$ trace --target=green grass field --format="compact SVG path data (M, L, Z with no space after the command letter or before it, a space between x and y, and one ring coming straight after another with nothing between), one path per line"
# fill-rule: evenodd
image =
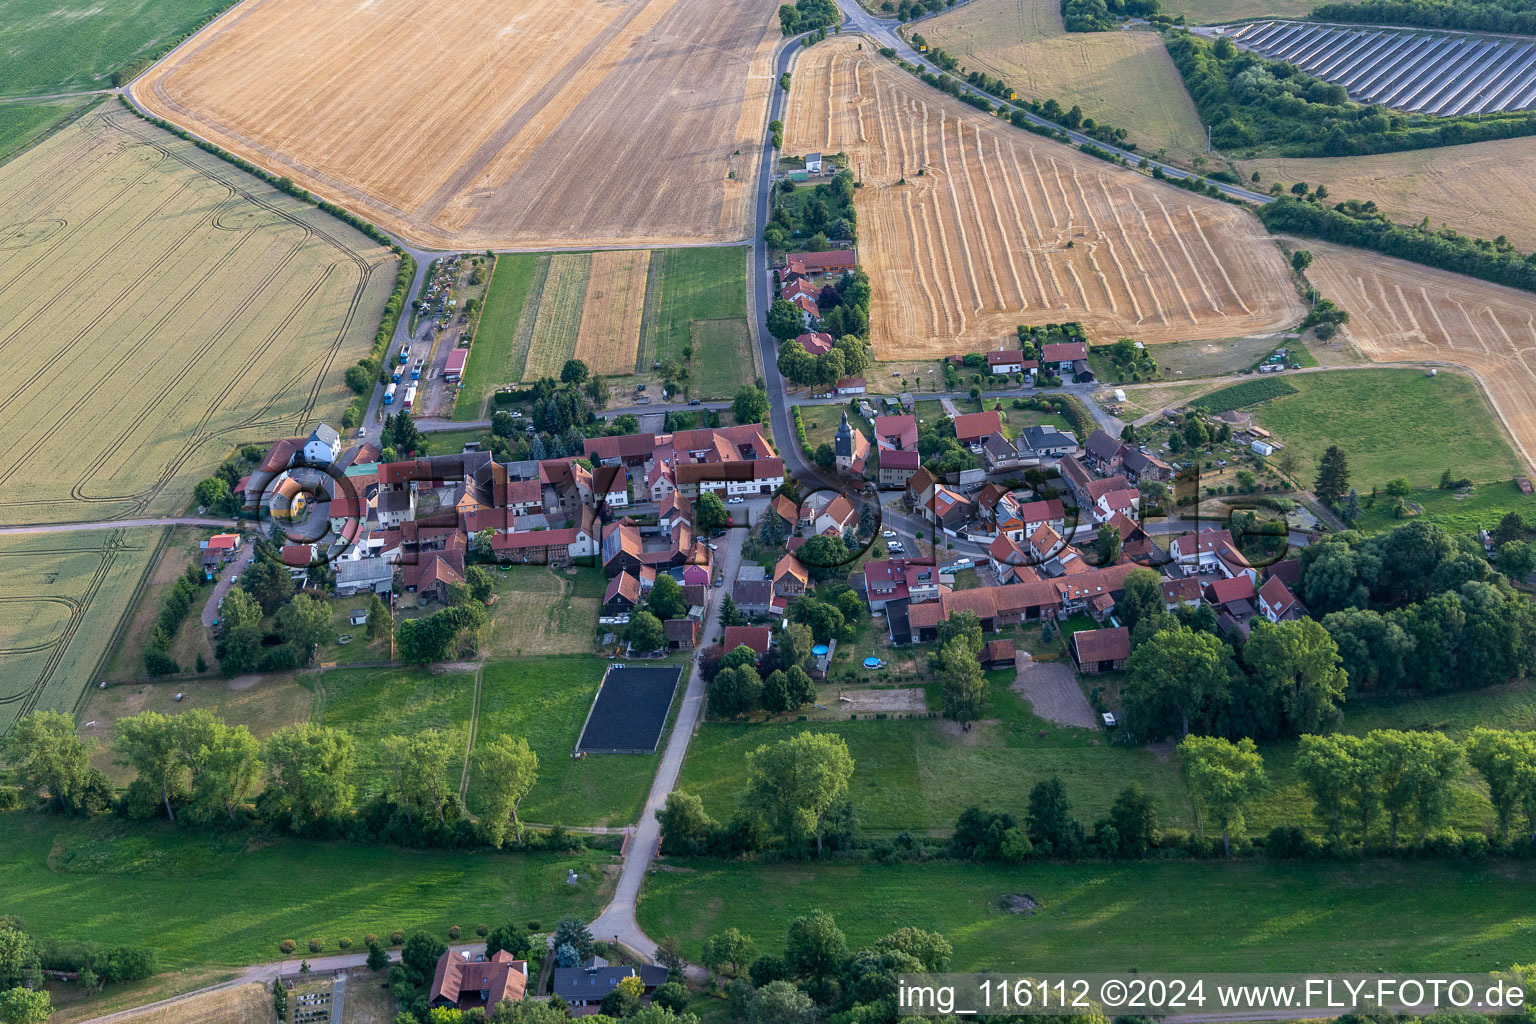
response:
M706 400L731 398L743 383L751 383L756 377L750 334L746 320L742 318L698 320L693 322L693 352L689 390L691 396Z
M161 531L99 531L0 538L0 700L0 735L20 716L33 710L44 709L74 712L98 677L97 668L105 662L120 620L146 574Z
M683 248L666 250L656 326L657 334L653 348L656 361L674 359L685 361L683 351L693 338L692 321L746 317L746 247ZM694 372L700 372L698 363L702 353L695 351Z
M331 953L338 937L349 936L359 945L364 934L427 928L446 940L448 926L458 924L471 936L475 923L555 919L570 912L589 918L601 903L599 858L589 853L535 856L423 851L294 840L260 833L195 832L158 823L132 823L116 818L80 821L23 814L0 815L0 891L5 893L6 913L18 915L37 938L149 945L156 950L161 970L197 965L238 965L278 959L281 939L324 938ZM574 867L582 879L568 886L566 872Z
M601 569L582 569L569 573L535 565L493 569L497 599L490 609L490 629L482 639L482 653L492 657L517 657L525 655L590 653L593 646L598 609L608 582Z
M1298 390L1283 377L1261 377L1224 387L1195 399L1189 403L1190 407L1202 410L1211 415L1242 408L1264 401L1295 394Z
M346 730L355 737L357 754L356 783L360 799L378 793L384 785L384 769L379 760L379 740L388 735L409 735L431 728L457 731L461 754L449 763L452 786L456 791L463 770L462 751L467 742L474 701L474 674L470 672L432 672L424 668L396 669L340 669L326 673L318 684L324 689L316 705L316 717L326 725Z
M158 56L190 31L229 5L225 0L109 0L100 4L82 0L3 0L0 4L0 53L7 58L0 66L0 96L34 95L112 87L112 72L141 58Z
M779 952L790 921L817 908L832 912L855 948L906 924L941 931L955 947L950 970L1081 970L1087 957L1094 969L1114 971L1485 971L1529 959L1529 935L1536 922L1536 864L1373 861L1361 864L1238 862L1046 863L1010 867L973 864L859 865L758 865L684 861L650 877L636 913L650 936L680 938L686 955L696 960L704 938L732 925L755 937L763 951ZM995 900L1012 893L1030 893L1041 905L1033 915L997 910Z
M1286 379L1298 392L1254 407L1255 420L1275 434L1300 457L1304 477L1329 445L1336 444L1347 454L1353 486L1363 493L1403 475L1417 488L1434 487L1445 469L1476 482L1506 480L1522 470L1499 425L1474 383L1459 374L1443 373L1433 378L1413 369L1369 369L1291 375Z
M46 103L0 103L0 164L32 145L41 137L61 122L76 114L85 106L92 102L92 97L68 99Z
M485 418L484 402L496 388L521 378L523 354L517 347L518 327L541 260L547 265L548 257L527 253L498 255L486 296L477 334L466 364L462 387L455 406L455 419L472 420Z
M593 656L568 656L488 663L484 671L477 743L504 734L526 738L540 758L538 781L521 808L521 817L526 821L575 825L621 825L637 820L661 755L593 755L577 760L571 757L608 662ZM476 806L472 787L469 805Z
M1470 495L1462 496L1460 492L1435 488L1413 491L1404 500L1420 505L1420 517L1435 522L1452 533L1471 533L1481 529L1494 527L1505 514L1512 511L1522 514L1529 520L1536 521L1536 496L1523 495L1512 480L1477 484ZM1384 502L1369 508L1362 507L1362 515L1355 525L1363 531L1374 532L1395 528L1405 522L1390 515Z
M1057 726L1035 716L1023 699L1007 688L1013 673L991 673L987 719L963 735L949 723L931 719L903 719L770 723L704 723L698 728L678 785L700 795L710 813L724 820L734 812L744 785L743 764L749 752L805 730L842 735L856 764L851 793L862 826L873 832L951 829L960 810L973 803L1022 815L1032 785L1055 774L1062 778L1076 814L1089 823L1106 813L1117 791L1134 778L1156 799L1164 824L1190 827L1194 822L1177 765L1147 750L1105 746L1097 733Z

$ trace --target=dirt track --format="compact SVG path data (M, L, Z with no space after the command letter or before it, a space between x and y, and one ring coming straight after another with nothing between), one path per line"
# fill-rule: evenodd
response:
M1373 361L1425 361L1464 365L1478 378L1526 465L1536 467L1536 295L1387 257L1308 240L1296 242L1314 252L1315 261L1306 273L1320 291L1351 313L1348 334Z
M917 81L876 55L867 40L845 37L812 47L799 59L786 124L786 152L846 150L863 185L858 194L860 253L873 281L874 346L880 358L931 356L979 348L1011 336L1018 324L1081 320L1097 340L1129 335L1146 342L1239 336L1292 326L1303 313L1280 256L1253 215L1217 201L1199 198L1007 126Z
M133 94L147 109L355 211L416 244L449 248L675 243L735 240L745 236L777 28L774 9L741 0L531 0L513 10L493 0L474 0L428 8L406 0L247 0L137 82Z

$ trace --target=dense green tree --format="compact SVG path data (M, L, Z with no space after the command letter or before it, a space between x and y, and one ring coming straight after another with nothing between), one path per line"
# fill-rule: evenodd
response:
M1334 641L1351 690L1356 693L1377 691L1396 688L1404 674L1407 660L1414 651L1414 641L1395 620L1373 609L1345 609L1325 615L1321 622Z
M564 363L561 373L561 379L563 383L579 385L587 381L590 376L590 369L583 360L572 358Z
M494 578L486 569L477 565L466 566L465 579L474 600L484 603L488 601L494 591Z
M487 958L493 957L497 952L506 951L516 957L522 958L535 949L535 940L529 933L514 923L507 923L491 929L487 935L485 954Z
M695 852L707 839L718 823L704 811L702 800L695 794L680 790L673 790L668 796L665 806L657 815L661 830L663 854L684 855Z
M1347 457L1337 446L1329 446L1322 457L1314 483L1313 490L1318 499L1330 505L1336 505L1349 489L1349 473Z
M699 495L694 504L695 520L698 530L708 533L724 528L730 521L731 515L719 495L711 492L706 492Z
M1109 821L1118 835L1120 852L1127 857L1140 857L1145 855L1158 840L1158 819L1155 805L1138 781L1134 781L1119 792L1110 810Z
M1081 824L1072 816L1064 785L1058 775L1038 782L1031 790L1028 801L1027 834L1032 844L1046 852L1060 856L1071 856L1082 846L1083 832Z
M501 734L488 741L477 743L473 756L473 766L478 782L476 789L482 823L493 845L499 848L504 842L509 825L515 835L521 835L521 824L518 818L518 807L537 781L539 758L524 738Z
M73 718L63 712L44 710L29 713L16 721L9 733L0 737L0 759L10 764L13 778L28 796L47 804L53 811L77 814L104 808L95 806L94 794L99 794L98 771L91 767L90 760L93 744L78 736Z
M743 384L738 389L733 401L732 410L737 423L744 424L764 422L769 415L769 400L765 390L753 384Z
M803 732L775 744L760 746L747 757L748 784L744 802L782 835L791 851L799 850L812 838L821 854L823 818L834 805L846 798L854 763L842 738L834 734Z
M1123 595L1115 607L1115 613L1123 625L1132 629L1147 616L1156 616L1164 611L1160 575L1152 569L1138 567L1126 574L1123 583Z
M205 709L194 709L178 717L177 722L183 756L190 775L191 794L187 813L196 820L211 821L222 815L232 822L236 820L236 811L254 792L261 779L263 768L260 759L260 744L245 724L228 725Z
M646 601L647 609L659 619L663 621L682 617L687 614L687 603L680 585L674 577L665 573L659 573Z
M666 648L667 642L664 628L661 621L649 611L639 610L632 617L626 629L626 639L635 651L645 653Z
M811 997L788 981L774 981L757 990L752 996L747 1008L746 1024L816 1024L822 1017Z
M1264 621L1255 621L1242 653L1257 683L1276 694L1286 727L1283 731L1294 734L1316 730L1335 719L1346 692L1348 681L1341 667L1337 647L1327 630L1315 619L1304 618L1275 624Z
M301 831L313 824L342 815L351 809L355 794L351 779L355 766L354 740L350 734L339 729L302 722L282 729L267 738L262 744L262 759L268 767L271 779L265 796L273 797L275 814L294 831Z
M450 791L445 781L450 760L463 744L453 730L425 729L406 736L395 735L383 737L379 742L380 761L384 768L386 797L403 811L408 821L414 821L419 817L435 817L439 823L443 822Z
M941 702L944 716L957 722L969 722L981 718L985 708L986 679L976 655L969 647L963 637L956 636L939 650L936 676L941 688Z
M1536 743L1530 733L1488 728L1480 726L1473 729L1465 743L1467 760L1483 778L1488 788L1490 801L1494 808L1501 837L1507 837L1525 796L1536 783ZM1536 835L1536 817L1530 821L1530 831Z
M770 333L782 343L797 337L805 331L804 319L800 310L794 304L782 299L773 299L767 314L767 326Z
M264 614L272 615L294 594L295 583L286 566L275 558L263 555L258 557L242 572L239 587L256 600Z
M760 518L758 524L758 538L761 543L770 548L779 548L784 544L790 533L790 527L786 520L771 509L766 509Z
M1224 699L1229 676L1227 647L1219 638L1207 633L1180 627L1159 631L1132 651L1126 665L1126 680L1123 693L1123 708L1128 728L1138 736L1154 739L1176 733L1181 737L1189 734L1192 722L1203 719L1207 703Z
M703 944L703 964L716 972L727 969L732 976L741 976L747 967L757 955L757 945L751 937L735 928L729 928L709 938Z
M301 652L301 661L306 664L312 660L316 649L331 633L332 612L327 600L300 593L279 610L276 619L277 631L286 643L291 644Z
M42 981L40 954L31 937L13 924L0 923L0 991L21 987L39 987Z
M115 738L113 746L118 763L131 767L164 808L169 819L175 822L176 816L173 804L184 794L187 766L181 741L181 729L177 719L154 711L145 711L115 722Z
M1230 855L1232 835L1242 835L1245 826L1245 806L1267 786L1267 779L1262 760L1253 741L1247 737L1234 742L1218 737L1185 736L1178 748L1193 799L1207 816L1220 827L1225 851Z
M950 943L942 934L909 926L900 928L876 941L873 947L877 949L899 951L909 955L921 965L922 970L929 972L942 972L948 968L953 951Z
M0 1024L46 1024L53 1011L49 992L18 986L0 991Z
M418 987L427 983L434 975L438 961L449 948L429 931L418 930L407 939L402 948L401 963L412 983Z
M796 977L813 980L822 980L839 974L849 953L846 938L830 914L820 909L795 919L789 927L785 947L784 961Z

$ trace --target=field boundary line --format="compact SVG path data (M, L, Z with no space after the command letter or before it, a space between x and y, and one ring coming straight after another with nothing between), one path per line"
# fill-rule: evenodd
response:
M665 250L651 249L642 314L640 343L637 348L635 371L638 375L647 373L655 361L656 343L659 330L659 305L666 261Z
M479 718L482 710L482 683L484 664L483 660L477 664L474 679L472 705L464 761L459 788L459 795L461 803L466 799L470 781L471 757L477 742Z
M509 382L521 382L525 372L534 329L553 257L551 253L538 257L515 329L509 367Z

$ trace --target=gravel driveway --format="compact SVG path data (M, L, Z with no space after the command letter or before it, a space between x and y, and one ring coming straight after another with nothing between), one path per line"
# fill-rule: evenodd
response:
M1098 729L1098 718L1077 683L1073 669L1069 662L1036 662L1019 656L1017 678L1012 688L1028 700L1039 717L1058 724L1089 729Z

